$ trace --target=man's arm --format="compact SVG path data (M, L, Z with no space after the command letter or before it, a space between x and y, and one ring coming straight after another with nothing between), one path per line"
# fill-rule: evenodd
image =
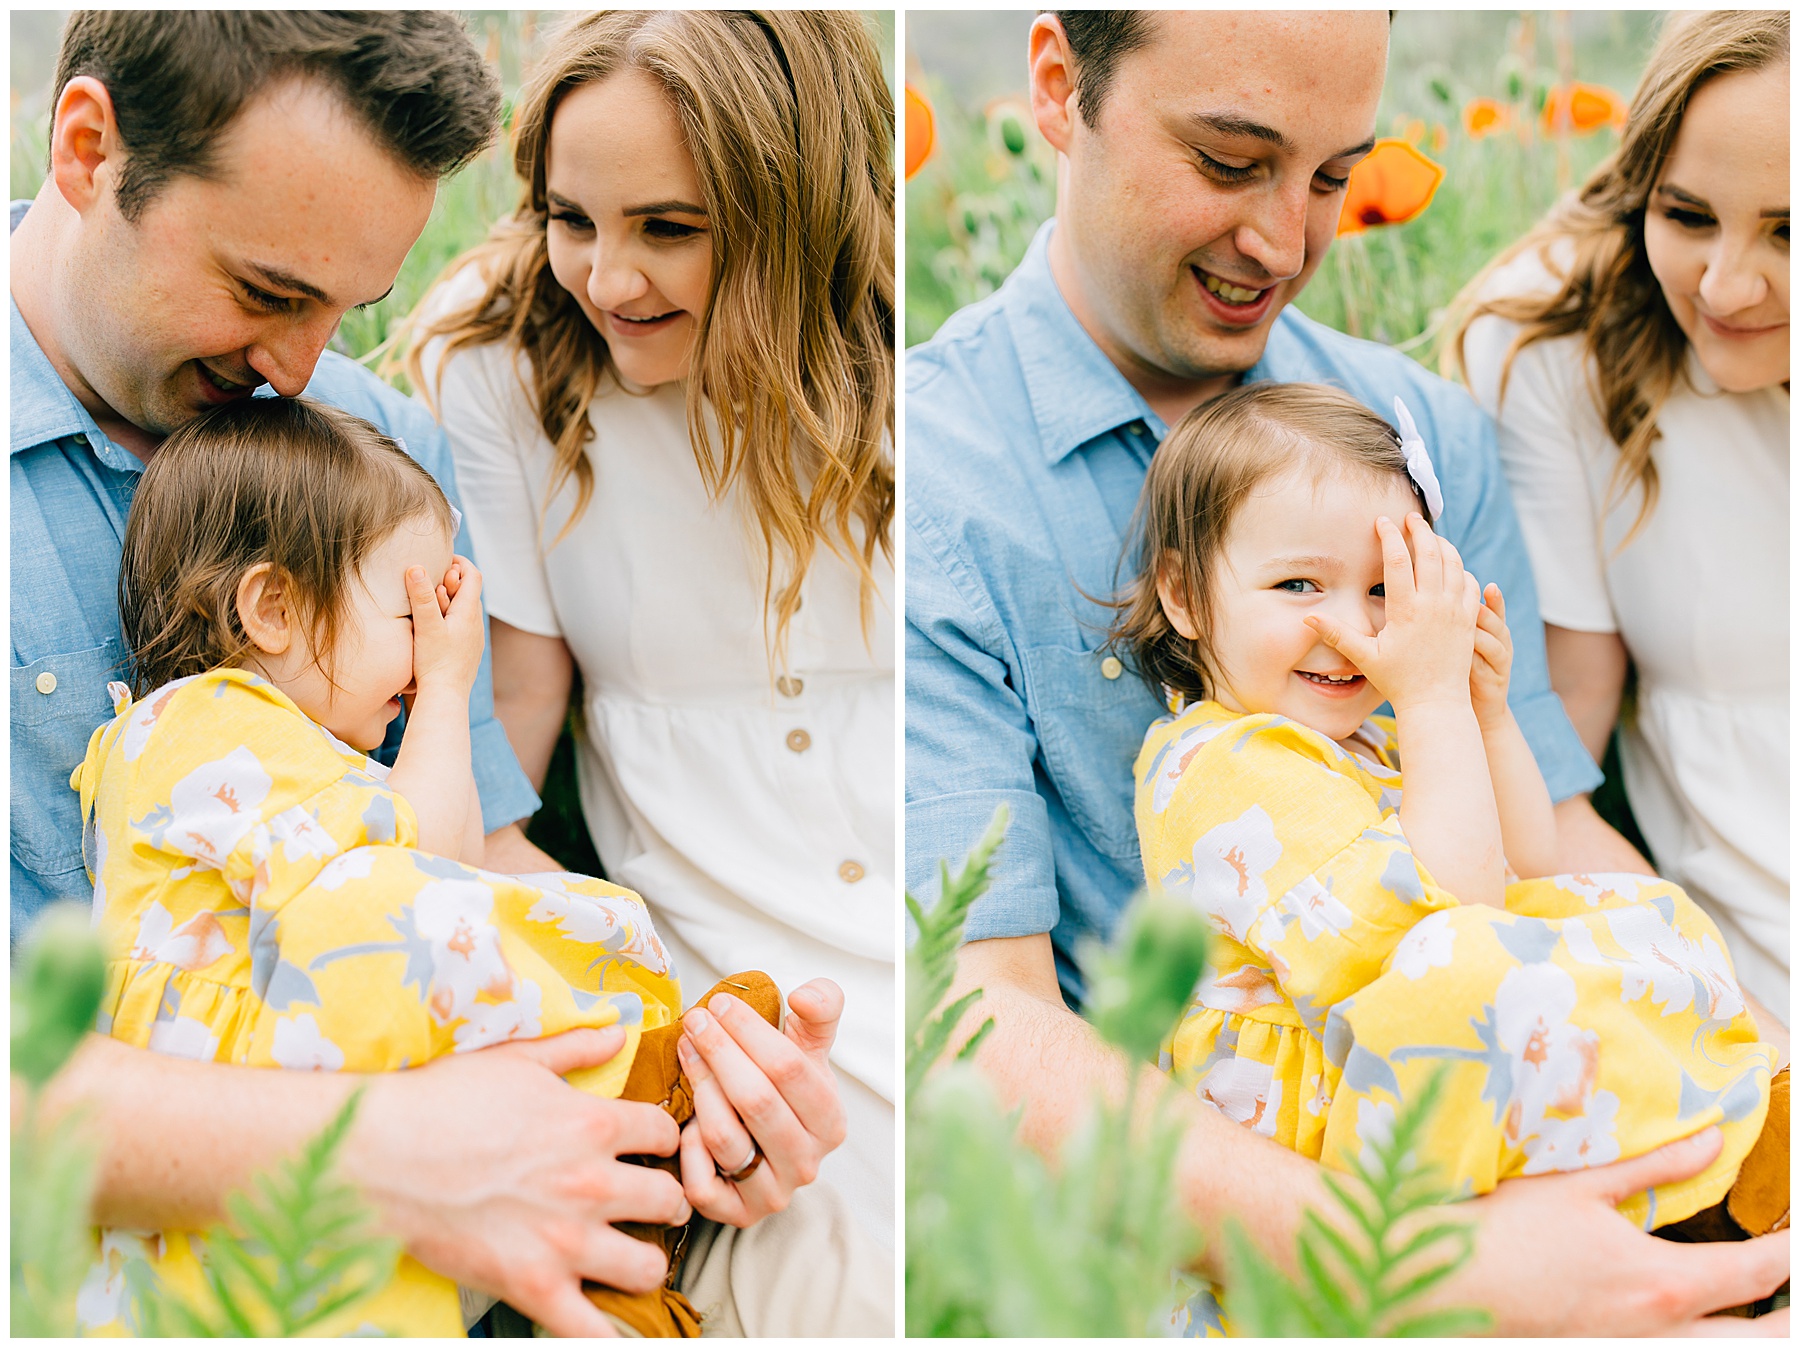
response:
M607 1323L579 1292L583 1275L629 1290L650 1290L666 1272L661 1251L613 1230L613 1221L680 1222L690 1211L677 1179L651 1168L619 1161L621 1154L674 1154L680 1134L666 1114L653 1106L594 1098L560 1081L561 1074L607 1061L623 1043L618 1029L575 1031L550 1039L449 1056L412 1071L372 1076L270 1071L166 1057L93 1036L53 1084L47 1106L52 1117L79 1110L97 1132L100 1157L94 1216L102 1224L147 1229L199 1227L221 1218L224 1196L299 1148L331 1119L359 1084L367 1089L339 1163L410 1253L445 1276L498 1295L560 1335L607 1335Z
M1489 1195L1431 1215L1431 1220L1472 1220L1476 1227L1475 1258L1433 1297L1438 1304L1485 1306L1502 1335L1632 1335L1737 1331L1786 1336L1784 1315L1753 1322L1701 1320L1709 1313L1768 1295L1788 1278L1788 1233L1730 1245L1683 1245L1651 1237L1618 1215L1615 1205L1637 1191L1698 1173L1718 1151L1719 1134L1712 1131L1631 1161L1584 1172L1508 1181ZM1064 1005L1058 990L1049 936L971 942L962 949L950 1000L978 986L984 992L958 1031L965 1037L990 1015L995 1023L976 1056L1007 1108L1022 1106L1020 1137L1038 1150L1054 1154L1098 1091L1122 1098L1128 1065ZM1206 1238L1199 1269L1216 1278L1225 1223L1234 1219L1263 1253L1291 1272L1303 1210L1329 1211L1320 1168L1182 1094L1170 1102L1187 1118L1187 1133L1177 1163L1177 1180L1186 1209Z
M573 657L563 639L528 632L495 618L490 619L490 655L493 674L495 715L534 791L542 789L554 748L566 720L574 673ZM527 840L521 823L511 823L487 835L485 850L487 869L514 875L563 870L563 866Z

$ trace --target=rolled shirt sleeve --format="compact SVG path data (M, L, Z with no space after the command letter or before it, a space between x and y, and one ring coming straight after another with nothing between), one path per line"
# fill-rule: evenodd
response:
M964 940L1036 935L1056 928L1060 914L1048 810L1032 766L1038 747L1030 716L1008 673L1008 638L971 567L956 555L933 518L913 514L907 531L906 614L906 843L909 891L929 908L939 896L939 860L956 869L1002 804L1010 815L1005 838L991 866L989 891L970 911Z

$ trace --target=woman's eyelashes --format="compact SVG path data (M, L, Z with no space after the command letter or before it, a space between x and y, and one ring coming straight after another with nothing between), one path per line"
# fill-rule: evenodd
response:
M665 242L678 242L697 236L705 232L703 228L678 221L654 217L643 220L643 228L646 235L653 239Z

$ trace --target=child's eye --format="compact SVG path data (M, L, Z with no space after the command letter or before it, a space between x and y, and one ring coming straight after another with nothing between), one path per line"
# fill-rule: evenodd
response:
M1274 588L1291 593L1307 593L1318 592L1319 588L1316 583L1310 580L1294 578L1280 582Z
M1381 582L1372 587L1369 593L1371 597L1381 598L1385 598L1385 586Z

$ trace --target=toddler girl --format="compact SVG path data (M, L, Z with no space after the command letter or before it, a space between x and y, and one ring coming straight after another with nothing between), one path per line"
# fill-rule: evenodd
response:
M619 1097L643 1032L674 1025L682 1007L668 958L637 896L601 881L568 875L522 880L481 871L481 816L471 769L468 703L484 645L479 572L453 552L454 511L431 476L367 421L300 399L251 399L211 412L168 437L149 464L128 518L119 599L140 701L115 684L116 719L96 731L70 785L80 790L96 921L109 941L109 982L99 1028L151 1051L254 1066L370 1072L399 1070L445 1054L577 1028L623 1025L627 1044L611 1061L571 1079L598 1095ZM392 1285L337 1331L368 1325L391 1333L462 1334L456 1286L406 1259ZM196 1247L180 1232L140 1242L167 1283L189 1289L201 1279ZM403 741L392 771L365 755L378 746L410 697ZM97 1292L134 1252L134 1237L108 1232ZM86 1305L88 1326L122 1328L120 1299L98 1295Z
M1482 589L1430 523L1442 506L1424 447L1396 399L1402 436L1347 394L1319 386L1262 384L1241 388L1188 416L1157 450L1140 505L1141 564L1112 636L1146 677L1170 691L1174 714L1151 727L1136 765L1138 826L1148 883L1192 899L1216 927L1213 967L1174 1034L1165 1066L1230 1117L1338 1170L1391 1125L1396 1109L1442 1067L1446 1086L1422 1154L1460 1194L1487 1192L1504 1178L1600 1165L1721 1124L1724 1151L1703 1173L1632 1198L1621 1210L1648 1228L1684 1219L1724 1199L1768 1112L1773 1050L1758 1040L1715 926L1676 886L1641 875L1552 875L1556 830L1549 795L1506 699L1512 649L1498 587Z

